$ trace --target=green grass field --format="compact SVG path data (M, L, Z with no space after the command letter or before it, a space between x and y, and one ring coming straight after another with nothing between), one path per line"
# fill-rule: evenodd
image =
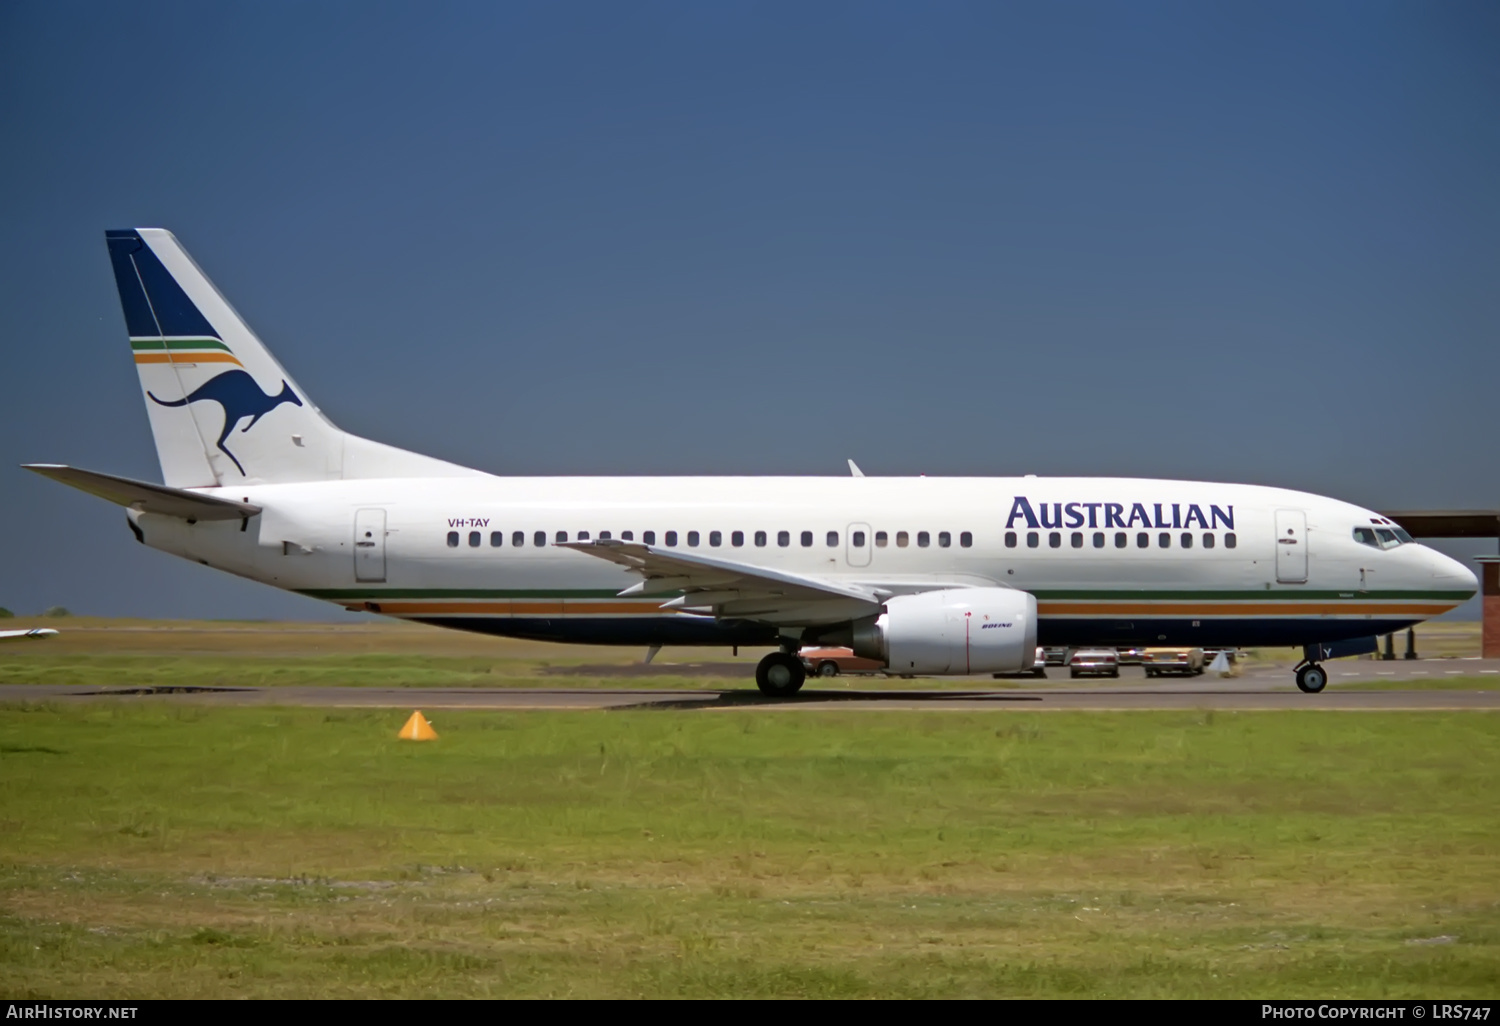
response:
M141 702L0 709L0 990L10 997L385 996L1072 996L1493 998L1500 989L1500 759L1500 717L1441 713L1137 713L629 712L435 713L438 742L396 742L403 713L190 707Z

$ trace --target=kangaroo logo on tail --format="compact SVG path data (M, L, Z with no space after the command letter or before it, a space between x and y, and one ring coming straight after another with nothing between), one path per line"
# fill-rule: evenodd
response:
M224 414L224 423L216 444L218 449L232 460L243 476L247 476L241 463L225 446L224 442L235 426L246 417L251 418L241 432L246 432L257 423L260 418L283 403L303 404L284 379L280 394L273 396L265 393L249 373L240 369L228 371L209 380L181 400L163 401L148 391L147 395L157 404L167 407L182 407L201 400L213 401L220 405Z

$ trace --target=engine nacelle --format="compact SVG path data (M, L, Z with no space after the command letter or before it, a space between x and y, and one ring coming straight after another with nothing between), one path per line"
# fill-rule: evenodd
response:
M852 649L859 656L883 661L891 673L907 674L959 675L975 673L1017 672L1033 668L1037 634L1037 601L1030 593L1006 588L968 588L926 592L889 599L881 616L854 623Z

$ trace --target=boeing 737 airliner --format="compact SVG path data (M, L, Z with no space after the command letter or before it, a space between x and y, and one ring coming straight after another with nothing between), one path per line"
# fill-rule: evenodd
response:
M1305 692L1320 691L1328 679L1319 659L1374 647L1372 639L1447 611L1475 594L1476 576L1458 562L1412 541L1398 525L1350 503L1272 487L1181 481L1098 478L514 478L494 476L347 434L328 422L167 230L112 230L105 234L165 484L153 484L55 464L28 468L123 506L137 541L200 563L357 610L472 631L554 641L643 646L686 644L778 646L757 667L757 683L769 695L795 694L805 678L795 652L804 643L845 644L898 674L962 675L1030 669L1036 645L1307 646L1296 680Z

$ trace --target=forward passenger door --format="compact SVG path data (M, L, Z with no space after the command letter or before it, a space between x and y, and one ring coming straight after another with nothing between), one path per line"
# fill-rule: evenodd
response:
M1308 578L1308 558L1306 532L1306 517L1302 511L1290 510L1277 510L1275 514L1276 536L1276 563L1277 581L1281 583L1305 583Z

